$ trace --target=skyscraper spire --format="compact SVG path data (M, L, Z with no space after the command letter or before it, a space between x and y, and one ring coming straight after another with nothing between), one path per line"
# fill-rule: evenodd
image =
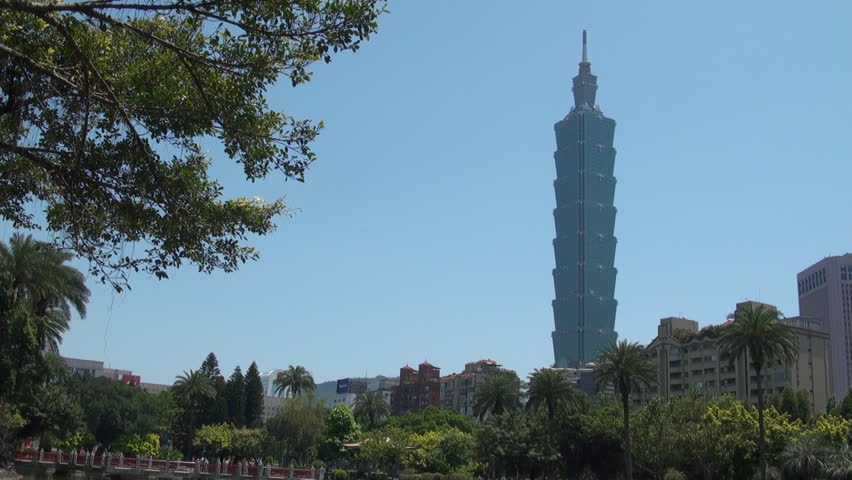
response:
M586 30L583 30L582 59L579 65L579 71L577 76L573 80L573 90L575 102L575 108L594 108L595 104L595 96L597 88L597 77L591 74L591 70L590 63L587 56L587 35Z

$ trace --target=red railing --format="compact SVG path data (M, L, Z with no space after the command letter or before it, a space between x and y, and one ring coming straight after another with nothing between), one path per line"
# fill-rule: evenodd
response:
M269 471L269 478L277 478L275 479L289 478L289 474L290 470L288 467L272 467ZM313 478L311 474L311 469L293 469L293 475L294 479L309 479Z
M15 460L22 461L33 461L38 456L38 452L34 450L17 450L15 453Z
M109 466L125 469L133 469L138 467L146 470L157 471L170 470L179 473L194 473L196 466L195 462L125 458L116 455L115 457L109 457ZM33 450L15 450L15 460L33 462L40 457L40 463L54 463L71 464L71 453L57 452L41 452ZM242 477L258 477L260 468L258 465L244 465L235 463L220 464L220 474L234 476L239 471ZM274 479L289 479L291 470L289 467L269 467L268 472L268 477ZM301 480L311 479L317 475L313 469L292 469L293 478ZM199 465L199 473L211 474L216 472L216 463L208 463ZM105 458L99 455L91 458L91 465L96 468L101 468ZM84 453L76 456L75 465L85 466L88 457Z
M194 462L175 461L177 462L172 462L172 467L174 471L179 473L182 472L194 472L195 464Z

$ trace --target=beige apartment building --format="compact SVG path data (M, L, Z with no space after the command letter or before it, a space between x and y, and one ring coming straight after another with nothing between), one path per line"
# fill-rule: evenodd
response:
M500 366L495 360L486 359L473 362L468 362L462 373L449 375L441 377L440 404L441 408L451 410L474 419L474 404L477 390L489 374L500 370Z
M744 355L732 363L726 358L720 356L718 348L719 335L731 321L699 330L697 322L689 319L669 317L660 320L657 337L649 344L648 349L657 367L657 382L635 400L641 403L656 395L667 399L697 389L714 396L732 394L738 399L753 404L757 402L757 375ZM818 320L798 317L780 320L792 327L797 339L799 348L798 360L790 366L776 365L762 372L765 394L780 393L788 385L797 391L803 389L809 393L813 412L824 411L831 393L830 345L828 332ZM744 302L737 304L737 312L752 305L761 305L757 302ZM772 305L762 304L773 309Z

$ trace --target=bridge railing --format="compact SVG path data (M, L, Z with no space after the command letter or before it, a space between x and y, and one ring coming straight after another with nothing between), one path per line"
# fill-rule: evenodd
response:
M15 453L15 460L22 461L34 461L39 452L32 450L17 450Z
M325 469L297 469L290 467L281 467L263 466L244 463L225 463L202 461L157 460L146 458L125 457L121 455L93 455L89 453L79 454L75 452L50 452L30 450L15 450L15 462L63 465L85 468L103 469L107 472L117 470L141 470L205 475L211 478L226 477L237 477L282 480L323 480Z

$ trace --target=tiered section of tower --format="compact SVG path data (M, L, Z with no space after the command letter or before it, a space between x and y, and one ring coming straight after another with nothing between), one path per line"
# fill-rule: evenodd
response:
M616 243L614 232L616 209L613 204L616 180L613 175L615 152L613 145L615 121L606 117L595 104L597 78L592 74L586 56L586 44L584 31L583 56L578 75L573 79L574 107L566 118L555 125L557 148L555 155L557 178L554 183L557 207L554 211L556 230L554 245L556 267L553 271L556 298L553 302L555 330L552 334L555 362L558 367L578 367L595 360L602 348L618 339L614 329L617 301L613 298L617 271L614 266Z

